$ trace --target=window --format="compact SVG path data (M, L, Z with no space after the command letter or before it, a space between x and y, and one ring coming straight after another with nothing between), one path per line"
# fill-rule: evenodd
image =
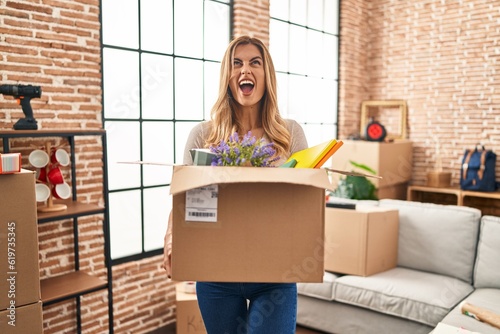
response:
M211 107L216 98L219 72L220 61L230 38L230 23L231 5L229 0L102 0L103 119L107 135L111 253L114 264L120 263L161 253L171 202L169 187L171 176L171 167L151 165L125 164L119 162L146 161L168 163L182 163L183 149L189 132L196 123L208 118ZM205 79L211 85L204 85Z
M277 73L279 106L281 114L285 117L294 119L302 124L310 146L315 145L333 138L337 138L338 90L339 0L270 0L270 49Z

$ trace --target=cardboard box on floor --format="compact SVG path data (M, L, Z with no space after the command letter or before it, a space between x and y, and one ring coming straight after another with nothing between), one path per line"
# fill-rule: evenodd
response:
M7 309L0 312L0 333L17 334L43 334L42 307L42 302L38 300L38 302L18 307L16 307L15 312Z
M399 215L398 210L367 206L363 207L358 205L355 210L331 208L326 208L325 217L325 270L338 273L367 276L393 268L397 265L398 239Z
M190 333L195 334L207 334L204 324L198 304L196 293L186 293L183 288L184 286L184 282L176 284L176 334L186 334Z
M35 191L35 175L33 171L22 170L19 173L0 175L0 306L0 310L6 310L14 302L16 307L40 301L39 265L38 248L38 230Z
M325 188L331 187L326 170L317 169L225 167L196 166L174 166L171 188L173 199L172 215L173 219L172 278L178 281L270 282L322 282L324 267L324 232ZM199 218L213 221L192 221Z

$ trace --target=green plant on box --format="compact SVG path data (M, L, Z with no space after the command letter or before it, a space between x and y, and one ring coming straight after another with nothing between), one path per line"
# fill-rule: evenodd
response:
M360 200L377 200L378 198L376 195L376 188L374 184L366 177L362 176L352 176L348 175L339 179L337 187L331 194L335 197L346 198ZM354 167L353 170L357 169L370 174L376 175L375 171L369 167L363 164L357 163L353 161L349 161L352 166Z

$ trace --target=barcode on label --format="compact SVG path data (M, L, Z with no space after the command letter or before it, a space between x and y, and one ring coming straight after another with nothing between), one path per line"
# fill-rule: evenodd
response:
M216 215L215 213L205 212L188 212L189 217L190 216L197 217L215 217Z

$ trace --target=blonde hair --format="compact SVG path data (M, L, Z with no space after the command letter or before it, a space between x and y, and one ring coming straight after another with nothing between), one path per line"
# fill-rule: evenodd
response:
M230 136L235 132L242 136L244 135L242 127L235 115L236 104L232 97L229 87L229 83L233 67L234 52L237 46L249 44L255 45L259 49L263 59L266 86L264 94L261 101L261 111L262 125L264 132L273 144L276 151L276 156L288 156L290 149L290 134L287 128L285 120L281 116L278 109L277 96L277 84L274 66L271 57L267 48L259 39L246 36L241 36L232 40L225 53L221 63L219 90L218 98L211 111L212 125L212 130L206 141L206 147L217 145L223 140L227 141Z

